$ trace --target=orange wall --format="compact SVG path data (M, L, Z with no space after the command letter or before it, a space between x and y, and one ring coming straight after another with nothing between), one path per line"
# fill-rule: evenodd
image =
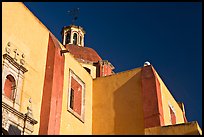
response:
M144 123L141 93L141 68L131 70L127 71L116 74L110 76L97 78L93 82L93 134L144 134Z

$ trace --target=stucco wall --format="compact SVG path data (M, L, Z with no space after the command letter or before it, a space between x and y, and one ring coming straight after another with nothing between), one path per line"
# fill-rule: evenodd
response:
M159 81L160 85L161 92L162 98L162 105L163 111L164 121L164 125L171 125L171 119L169 106L172 106L174 110L176 117L176 124L183 123L184 123L184 120L183 113L177 102L164 83L156 71L155 72L156 76ZM181 101L180 99L179 101Z
M69 134L69 135L74 134L92 134L92 78L90 74L82 67L80 63L78 63L70 53L65 53L65 62L64 81L62 107L61 121L60 130L60 134L64 135ZM71 69L85 84L85 112L84 123L77 118L71 113L68 110L67 112L68 102L68 96L69 76L69 69Z
M93 82L93 134L144 134L144 122L142 105L141 88L141 68L131 70L127 71L116 74L110 76L97 78Z
M20 111L25 114L27 111L28 102L30 97L32 98L32 103L33 117L39 122L40 120L40 110L42 98L42 92L44 81L45 68L48 42L49 32L45 26L25 7L23 3L19 2L2 2L2 56L5 52L5 48L8 42L11 42L11 46L15 47L21 52L25 54L25 67L29 71L25 73L23 82L22 87L22 94L20 98ZM38 134L39 128L39 124L34 125L34 130L33 134ZM2 60L3 62L3 57Z

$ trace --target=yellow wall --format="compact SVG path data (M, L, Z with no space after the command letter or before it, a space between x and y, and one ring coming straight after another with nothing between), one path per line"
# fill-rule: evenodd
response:
M82 67L80 63L78 63L70 53L65 53L65 62L64 81L63 93L62 108L61 120L60 129L60 134L64 135L69 134L92 134L92 78L90 74ZM68 111L67 112L68 104L67 106L68 101L68 97L69 69L71 69L85 84L85 114L84 123L82 122L72 114Z
M93 134L144 134L144 126L143 109L141 91L141 68L137 68L132 70L123 72L109 76L105 77L96 78L93 82Z
M25 114L27 111L26 107L28 106L28 101L31 96L32 99L32 104L33 116L39 123L34 126L34 130L33 134L38 134L39 129L40 115L40 111L42 98L42 94L44 81L45 68L47 52L48 41L49 33L48 29L44 26L40 22L24 5L23 3L19 2L2 2L2 56L5 52L5 47L9 41L14 47L15 47L25 54L25 62L26 62L25 66L29 71L25 73L25 77L23 83L21 101L20 106L21 104L20 111ZM3 62L3 57L2 60Z
M160 83L161 94L162 96L162 101L164 120L164 124L167 125L171 125L171 121L170 112L169 105L170 103L173 107L175 111L176 119L176 124L183 123L184 123L184 120L182 111L177 102L169 91L167 87L165 85L161 78L159 76L157 72L156 75Z
M2 44L2 56L5 52L6 43L11 42L13 47L14 46L20 50L25 54L25 59L26 63L25 66L29 71L25 73L24 77L21 99L21 106L20 110L23 114L27 112L28 101L31 96L32 100L32 104L33 116L39 123L34 126L34 130L33 134L38 134L39 129L40 115L42 96L46 63L47 51L48 41L49 35L49 31L22 3L18 2L8 2L10 3L3 2L2 5L3 16L2 25L2 35L3 39ZM63 98L60 134L92 134L92 78L84 68L68 53L65 56L65 70ZM69 67L73 70L76 75L78 75L85 84L86 88L85 93L85 122L83 123L67 111L68 86L69 72Z

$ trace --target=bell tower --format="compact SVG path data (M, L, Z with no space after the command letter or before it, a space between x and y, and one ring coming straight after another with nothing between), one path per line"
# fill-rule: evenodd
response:
M70 44L78 46L80 46L84 47L84 38L85 32L83 28L79 26L73 25L68 25L70 26L65 26L63 27L61 32L62 38L62 43L65 47L66 44Z

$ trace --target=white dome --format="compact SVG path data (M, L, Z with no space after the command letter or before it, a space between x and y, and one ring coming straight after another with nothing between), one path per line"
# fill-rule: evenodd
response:
M144 64L144 66L146 66L150 65L150 62L146 61Z

